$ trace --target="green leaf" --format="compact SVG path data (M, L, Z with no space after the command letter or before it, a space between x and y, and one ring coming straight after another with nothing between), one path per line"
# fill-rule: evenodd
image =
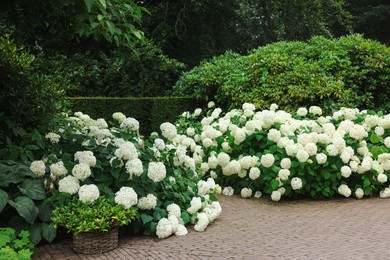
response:
M371 183L370 180L366 179L365 181L364 179L363 186L364 187L369 187Z
M7 193L1 189L0 190L0 214L8 202L9 198Z
M370 137L370 141L375 144L375 143L379 143L382 139L383 140L382 138L378 136L373 132L372 133Z
M271 186L273 190L276 190L279 186L279 181L275 179L274 178L271 182Z
M46 192L44 187L42 181L38 180L35 180L25 179L18 187L22 194L34 200L42 200L46 198Z
M35 244L36 245L40 242L42 238L41 231L41 225L38 223L34 223L36 224L31 225L29 229L31 242Z
M325 171L323 171L321 172L324 179L326 180L330 179L331 176L329 172Z
M87 8L88 12L91 12L92 7L94 3L94 0L84 0L84 2Z
M106 0L99 0L99 1L105 10L107 7Z
M49 222L51 221L51 217L52 209L50 205L47 205L43 203L42 203L38 206L39 212L39 218L44 222Z
M49 243L53 241L56 236L56 229L54 227L54 223L42 223L41 225L41 229L43 238L45 238Z
M143 213L142 212L141 217L142 221L144 225L152 221L153 221L153 217L147 214Z
M10 201L8 202L11 206L15 208L19 214L21 216L29 223L33 224L35 221L38 215L38 208L35 206L33 201L29 198L25 196L18 196L14 201Z
M184 223L184 224L188 224L189 223L191 218L189 214L186 212L182 212L181 217Z

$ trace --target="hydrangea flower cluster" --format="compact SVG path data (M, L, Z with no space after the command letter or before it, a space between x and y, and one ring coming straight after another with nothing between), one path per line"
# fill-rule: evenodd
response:
M221 186L225 186L222 193L229 196L235 193L240 193L242 197L260 197L263 193L271 195L271 200L278 201L283 195L290 198L311 196L312 198L333 197L336 193L349 198L353 193L356 198L378 194L382 197L387 197L387 189L390 166L390 116L372 112L349 108L342 108L329 116L324 115L322 109L317 106L299 108L295 114L281 110L273 103L269 110L256 111L254 104L243 103L242 109L234 109L224 114L220 108L214 108L215 104L211 103L209 111L205 111L203 118L199 117L202 111L187 112L177 123L179 129L174 139L175 144L184 147L186 152L180 152L179 158L192 157L197 171L216 180Z

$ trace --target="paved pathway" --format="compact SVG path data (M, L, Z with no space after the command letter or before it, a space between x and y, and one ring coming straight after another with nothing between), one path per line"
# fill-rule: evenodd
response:
M72 251L69 241L39 247L36 252L40 255L35 259L65 259L69 260L82 259L185 259L329 259L390 259L390 200L372 198L360 200L352 199L339 199L327 201L283 201L276 203L267 198L255 199L243 199L235 196L231 197L219 196L223 210L221 216L202 233L192 231L185 237L171 237L167 239L160 240L155 237L136 237L121 239L119 247L112 251L96 256L77 255Z

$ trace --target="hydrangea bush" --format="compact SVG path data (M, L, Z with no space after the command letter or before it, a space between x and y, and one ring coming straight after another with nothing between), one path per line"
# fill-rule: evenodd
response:
M135 232L143 231L150 234L157 234L159 238L164 238L174 234L182 236L187 234L186 224L195 224L195 230L202 231L220 214L221 208L213 193L222 191L212 178L206 181L201 180L201 176L197 174L195 162L186 155L187 151L177 143L173 141L177 134L175 126L169 123L161 125L162 137L155 133L145 140L139 136L139 124L136 119L127 117L121 113L113 113L113 122L107 122L103 119L95 120L80 112L70 117L66 116L52 132L45 135L50 144L47 153L41 160L32 162L30 168L36 176L45 179L45 188L54 195L51 201L55 207L62 195L77 197L84 203L92 203L97 200L103 195L113 198L116 203L122 205L127 209L134 207L138 207L137 219L130 224ZM199 145L196 149L203 149ZM63 198L62 203L67 200Z
M239 194L243 197L260 197L263 193L270 195L273 201L278 201L283 197L289 199L313 197L313 199L328 198L340 195L346 197L360 197L378 195L383 198L390 197L390 190L388 178L390 173L390 115L349 108L343 108L328 116L323 115L320 107L312 106L308 109L303 107L292 114L278 109L277 104L272 104L269 110L257 111L253 104L245 103L242 108L225 113L219 108L214 108L215 104L210 102L208 111L196 110L192 113L188 112L183 113L177 122L178 134L173 142L186 147L190 147L193 152L194 167L206 178L211 177L225 189L221 192L225 195Z

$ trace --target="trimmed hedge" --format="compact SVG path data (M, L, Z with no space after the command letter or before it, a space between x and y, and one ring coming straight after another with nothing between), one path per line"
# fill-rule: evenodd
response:
M72 112L80 111L91 116L93 118L103 118L109 121L112 121L112 114L116 112L122 112L128 117L132 117L136 119L140 122L140 130L146 135L154 131L159 131L160 124L164 122L174 122L179 115L185 111L192 110L202 105L195 98L189 97L128 97L124 98L106 97L70 97L66 99L70 102L69 107Z
M390 48L373 40L364 39L362 35L350 35L336 39L327 39L323 37L313 37L309 42L279 42L260 47L248 55L243 56L229 52L202 64L183 75L174 87L176 95L192 95L200 99L213 99L223 106L238 107L244 102L254 103L258 108L269 108L271 103L277 103L281 108L294 111L297 107L314 105L328 107L330 103L337 108L341 106L389 110L390 98Z

